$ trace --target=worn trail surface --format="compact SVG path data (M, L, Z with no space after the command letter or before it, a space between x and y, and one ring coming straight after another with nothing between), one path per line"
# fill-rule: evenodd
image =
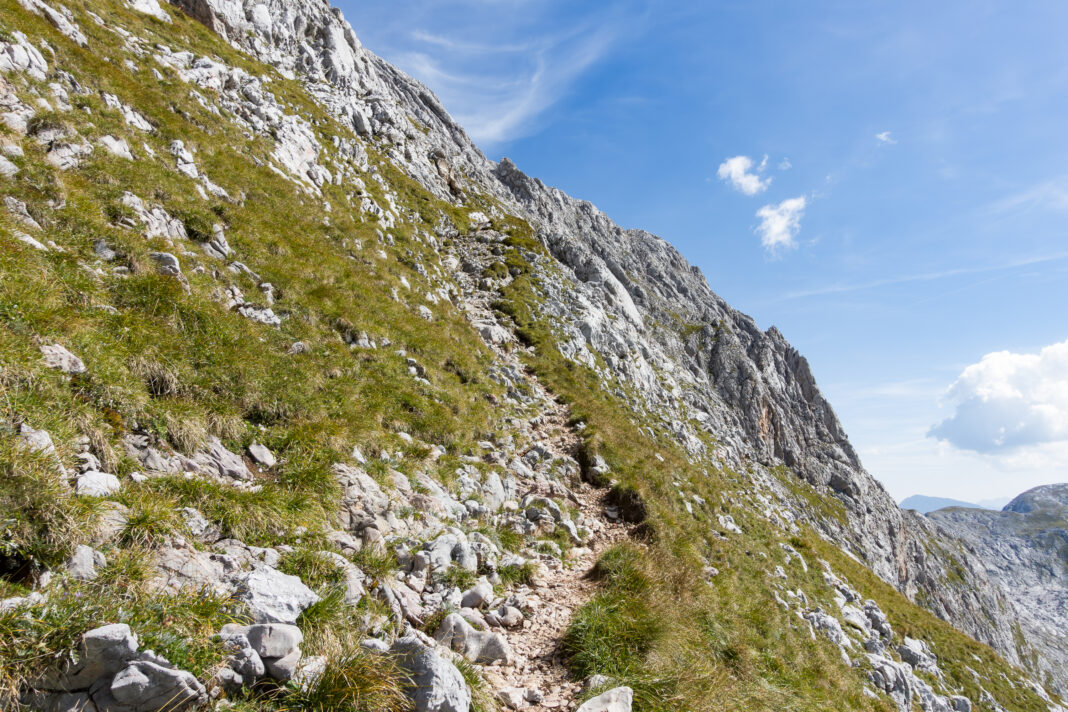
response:
M572 680L561 651L563 636L575 612L593 596L597 585L589 574L603 551L628 535L628 527L617 519L608 516L605 498L607 490L580 483L566 491L566 499L593 533L581 548L571 549L565 563L553 558L543 561L544 568L535 579L527 597L529 612L521 628L504 633L514 654L514 663L508 667L491 667L484 672L495 689L522 688L541 692L543 699L525 703L523 709L569 710L577 707L575 700L582 688L582 680ZM580 438L569 424L569 413L521 362L517 352L522 350L514 341L501 337L502 330L490 305L497 295L483 288L473 275L480 272L480 267L460 274L458 281L463 295L462 304L468 318L479 330L487 344L500 359L523 373L529 390L542 412L531 421L534 442L556 455L576 456ZM483 246L471 244L464 260L472 264L489 263L493 258ZM560 495L560 491L544 491L537 494Z
M571 678L560 650L564 634L576 610L594 595L597 584L588 575L603 551L628 534L626 525L609 519L605 514L604 491L585 484L572 491L577 501L576 505L595 533L585 548L572 550L577 555L564 564L558 562L538 584L528 599L533 611L522 628L507 634L508 641L516 655L515 667L506 674L510 686L540 690L544 695L544 700L530 707L534 709L571 709L582 684ZM576 437L566 429L566 417L550 418L551 425L561 429L560 440Z

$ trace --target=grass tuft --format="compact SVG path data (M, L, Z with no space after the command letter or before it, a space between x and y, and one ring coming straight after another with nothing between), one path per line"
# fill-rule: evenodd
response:
M92 529L99 506L96 500L74 496L63 474L58 471L54 457L48 453L32 451L12 435L0 435L0 575L7 579L28 582L46 568L58 565L84 540Z

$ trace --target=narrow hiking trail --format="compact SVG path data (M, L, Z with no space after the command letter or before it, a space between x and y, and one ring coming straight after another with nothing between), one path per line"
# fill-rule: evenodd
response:
M519 493L561 497L576 510L592 533L582 546L571 549L563 561L552 557L542 560L539 572L525 596L528 612L521 627L505 632L506 639L514 655L509 667L490 666L484 669L485 676L506 706L530 710L571 710L577 708L576 699L583 689L583 681L572 679L561 649L564 635L576 611L595 595L597 585L590 575L601 554L615 543L628 537L630 526L620 520L605 500L609 490L581 482L567 488L554 483L536 484ZM540 412L529 421L532 442L554 454L575 458L579 449L580 437L570 422L569 408L558 401L523 363L519 355L525 348L518 344L510 329L500 323L491 306L498 295L476 276L495 259L488 245L472 241L467 242L462 261L466 267L457 274L462 308L485 342L502 363L519 372ZM522 696L522 690L534 693Z
M554 561L547 575L541 578L527 600L532 612L522 628L507 634L507 639L515 654L515 662L508 674L508 686L542 691L544 699L530 705L529 709L573 709L575 699L583 687L582 681L571 678L561 648L564 635L575 612L595 594L597 583L589 576L601 553L618 541L628 536L628 526L607 516L604 499L607 491L584 483L571 491L576 498L572 501L587 521L596 525L593 535L583 548L571 550L576 555L565 563ZM560 406L550 419L550 427L557 427L561 444L570 438L577 442L576 435L567 428L566 409Z

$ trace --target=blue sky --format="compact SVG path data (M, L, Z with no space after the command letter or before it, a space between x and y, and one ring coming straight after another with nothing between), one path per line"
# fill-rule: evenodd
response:
M681 4L634 0L577 3L554 0L394 0L388 3L342 2L338 3L366 46L430 85L493 160L508 155L524 171L594 203L623 226L646 228L670 241L703 270L714 290L766 328L775 324L808 359L867 467L898 499L916 492L974 500L1012 495L1037 484L1068 480L1068 42L1068 5L1061 2L730 2Z

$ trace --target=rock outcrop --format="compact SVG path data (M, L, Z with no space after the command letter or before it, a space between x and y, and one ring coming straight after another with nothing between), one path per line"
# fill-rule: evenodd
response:
M110 624L85 632L76 661L49 674L35 684L38 691L32 703L39 709L106 710L113 712L178 712L200 706L207 698L205 687L191 673L176 668L165 659L150 651L140 651L137 637L126 624Z

